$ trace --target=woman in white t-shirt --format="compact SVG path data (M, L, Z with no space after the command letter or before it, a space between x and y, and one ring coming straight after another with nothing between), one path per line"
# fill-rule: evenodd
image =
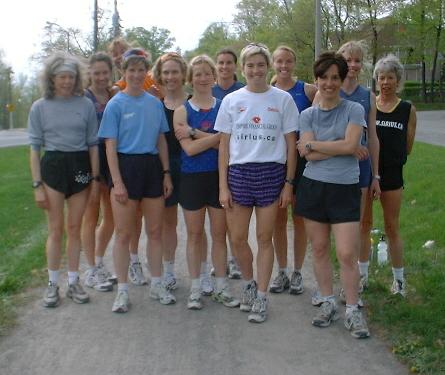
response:
M242 72L246 79L246 86L226 96L223 101L214 128L221 132L219 152L220 196L220 203L226 210L228 224L243 277L243 289L240 310L249 312L248 321L260 323L267 319L267 301L266 294L272 271L274 255L272 236L278 207L285 207L291 202L296 154L295 147L298 118L298 110L290 94L268 85L266 79L271 63L270 53L266 45L251 43L243 49L240 56ZM249 224L255 206L258 250L257 269L257 283L254 279L252 263L253 257L248 241Z

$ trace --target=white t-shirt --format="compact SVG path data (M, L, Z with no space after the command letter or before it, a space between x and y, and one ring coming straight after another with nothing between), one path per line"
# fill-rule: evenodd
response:
M290 94L273 86L263 93L256 93L249 91L245 87L227 95L223 100L216 121L214 129L220 132L231 134L229 153L229 165L238 164L272 162L286 164L287 147L284 135L298 129L299 113L295 103Z

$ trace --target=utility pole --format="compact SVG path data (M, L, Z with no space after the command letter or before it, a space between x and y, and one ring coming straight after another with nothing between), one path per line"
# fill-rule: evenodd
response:
M12 130L13 128L13 111L15 110L15 106L12 102L12 77L14 73L11 67L7 67L8 81L8 103L6 107L9 113L9 129Z
M315 56L315 60L319 57L321 50L321 0L315 0Z
M98 0L94 0L93 22L93 48L94 52L97 52L98 48Z

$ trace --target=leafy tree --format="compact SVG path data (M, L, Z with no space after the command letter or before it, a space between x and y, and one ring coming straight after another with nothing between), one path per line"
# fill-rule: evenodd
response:
M128 41L135 42L141 47L150 52L152 56L154 62L160 55L166 51L171 50L175 42L175 38L171 36L170 30L165 29L154 26L148 30L142 27L138 27L127 29L125 31L125 37Z

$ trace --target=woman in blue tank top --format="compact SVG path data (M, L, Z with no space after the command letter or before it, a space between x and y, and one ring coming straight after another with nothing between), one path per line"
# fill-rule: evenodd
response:
M187 79L193 88L193 96L175 111L173 120L175 132L182 148L181 157L181 180L179 192L179 202L183 209L187 232L187 260L191 282L191 288L187 304L188 308L194 310L203 309L201 294L212 295L213 300L221 303L228 307L238 307L240 302L230 294L226 276L226 259L227 255L226 234L226 221L225 212L219 203L218 150L220 135L213 129L221 101L212 96L212 88L216 79L216 68L214 63L206 54L191 59ZM206 210L209 214L212 242L212 259L215 270L216 282L216 291L201 289L200 275L201 271L201 256L203 251L204 225Z
M280 293L289 288L290 294L301 294L304 288L301 272L305 256L307 244L307 239L304 227L304 221L302 217L293 213L294 235L294 269L289 280L287 265L287 230L288 208L278 208L277 220L273 236L274 247L279 269L278 273L270 285L270 291L276 293ZM275 75L272 79L271 84L289 93L294 100L300 113L311 105L317 90L316 85L308 84L300 80L296 80L293 75L295 71L296 63L296 54L289 46L280 46L272 53L272 61ZM297 164L294 183L297 184L304 170L306 163L306 159L297 153ZM295 208L295 194L293 197L292 207Z
M348 64L348 73L342 85L340 92L342 98L356 102L362 105L365 111L365 119L367 126L364 132L361 142L362 146L356 155L359 159L360 173L360 179L359 183L362 191L361 199L360 238L360 255L359 259L360 281L360 293L368 284L368 276L370 240L370 232L372 224L372 200L380 198L380 187L379 183L380 177L378 172L379 158L379 142L376 131L376 104L375 94L368 89L359 84L359 77L363 64L364 53L365 53L362 43L355 41L350 41L341 46L338 51L346 60Z

